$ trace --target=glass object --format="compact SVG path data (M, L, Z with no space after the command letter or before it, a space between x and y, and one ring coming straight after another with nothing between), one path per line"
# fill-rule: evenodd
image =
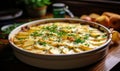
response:
M65 16L65 12L64 7L65 9L65 4L63 3L54 3L53 6L53 17L56 18L64 18Z

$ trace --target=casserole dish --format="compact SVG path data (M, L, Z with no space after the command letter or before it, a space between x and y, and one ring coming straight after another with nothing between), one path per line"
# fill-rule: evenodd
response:
M97 23L85 21L84 20L69 18L51 18L53 19L48 19L38 20L30 22L27 23L17 27L18 28L16 28L10 33L8 38L11 46L12 46L13 49L16 57L21 61L25 63L36 67L50 69L67 69L78 68L86 66L94 63L102 59L106 56L108 49L109 43L110 45L112 35L111 34L110 30L103 26ZM99 46L94 49L86 51L70 54L44 54L34 53L21 48L14 43L13 40L16 36L21 30L22 29L27 26L28 27L36 25L38 25L36 26L41 25L47 23L51 23L54 22L60 22L75 23L86 24L97 29L106 33L106 37L107 39L105 43Z

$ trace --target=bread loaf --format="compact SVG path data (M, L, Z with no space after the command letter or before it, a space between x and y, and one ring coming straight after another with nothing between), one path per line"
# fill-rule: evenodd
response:
M109 12L105 12L101 15L103 15L107 16L110 20L110 21L109 24L110 22L110 27L115 29L116 30L120 30L120 15L115 13Z

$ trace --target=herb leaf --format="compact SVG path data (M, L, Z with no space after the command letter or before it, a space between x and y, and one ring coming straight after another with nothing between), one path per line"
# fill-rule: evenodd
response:
M78 38L73 42L78 43L84 43L85 41L85 39Z
M46 46L46 44L48 43L44 42L39 41L38 43L41 45Z

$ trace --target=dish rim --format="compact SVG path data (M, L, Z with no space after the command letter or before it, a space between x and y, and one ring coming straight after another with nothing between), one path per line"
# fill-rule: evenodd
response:
M49 19L36 20L29 22L28 22L19 26L12 30L8 36L8 39L11 46L16 49L20 51L25 52L25 54L28 53L32 55L36 55L40 56L38 55L45 56L53 56L51 57L55 56L53 57L63 56L67 56L80 55L86 54L93 53L96 51L100 50L104 48L106 48L107 44L108 46L111 41L112 35L110 30L106 27L102 25L95 22L86 21L84 20L78 19L74 18L76 19L72 18L51 18ZM34 22L35 24L35 25L40 22L52 21L56 21L57 20L60 21L58 20L65 21L63 20L73 21L77 21L81 22L90 23L97 25L105 29L108 35L108 39L104 44L100 46L95 49L93 49L91 50L78 53L70 54L41 54L33 53L24 49L21 48L15 45L11 40L13 38L12 34L16 35L14 34L18 33L18 31L22 30L19 28L26 26L33 25ZM17 31L16 33L14 32Z

